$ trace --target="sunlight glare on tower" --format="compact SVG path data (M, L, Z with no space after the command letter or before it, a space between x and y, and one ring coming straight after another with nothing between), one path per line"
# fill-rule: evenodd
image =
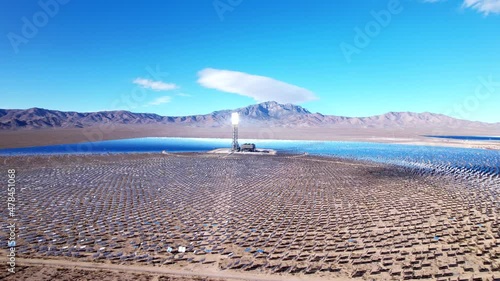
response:
M231 121L233 125L238 125L239 123L239 114L237 112L233 112L231 116Z

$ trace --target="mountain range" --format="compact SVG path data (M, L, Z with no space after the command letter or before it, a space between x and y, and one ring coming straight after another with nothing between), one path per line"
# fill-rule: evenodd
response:
M161 116L156 114L142 113L134 113L127 111L106 111L82 113L76 112L68 112L38 108L22 109L0 109L0 130L11 130L57 128L81 128L110 123L122 125L153 125L172 124L191 127L221 127L230 126L230 117L232 112L239 112L242 126L257 127L264 127L304 128L311 127L357 128L379 128L390 129L413 128L432 128L439 127L456 128L489 129L500 130L500 123L486 123L453 118L445 115L426 112L422 113L404 112L390 112L385 114L366 117L347 117L331 115L324 115L320 113L313 113L300 106L291 104L281 104L273 101L269 101L232 110L226 110L216 111L209 114L186 116Z

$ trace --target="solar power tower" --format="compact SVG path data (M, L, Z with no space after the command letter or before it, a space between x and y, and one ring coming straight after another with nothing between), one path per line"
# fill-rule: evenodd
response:
M233 127L233 134L232 147L232 151L239 151L238 136L238 129L239 119L239 115L237 112L233 112L231 116L231 120Z

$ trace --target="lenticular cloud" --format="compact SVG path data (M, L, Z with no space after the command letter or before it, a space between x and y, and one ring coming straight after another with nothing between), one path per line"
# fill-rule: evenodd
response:
M256 102L273 101L281 103L300 103L317 99L314 93L304 88L267 77L249 74L235 71L207 68L198 72L198 83L204 87L214 89L225 92L236 94L253 98Z

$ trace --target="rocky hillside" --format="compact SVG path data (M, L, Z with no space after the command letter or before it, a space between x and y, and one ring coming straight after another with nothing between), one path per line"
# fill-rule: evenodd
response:
M32 108L24 110L10 109L0 109L0 129L6 130L17 129L60 128L81 128L105 123L124 124L175 124L200 127L214 127L229 126L231 113L235 111L240 113L242 125L251 126L290 127L338 127L361 128L409 128L444 127L491 128L500 129L500 123L491 124L457 119L443 115L431 113L391 112L381 115L366 117L346 117L313 113L300 106L289 104L280 104L276 102L265 102L233 110L226 110L216 111L210 114L178 117L166 116L144 113L134 113L127 111L108 111L84 113L72 112L67 112L37 108Z

